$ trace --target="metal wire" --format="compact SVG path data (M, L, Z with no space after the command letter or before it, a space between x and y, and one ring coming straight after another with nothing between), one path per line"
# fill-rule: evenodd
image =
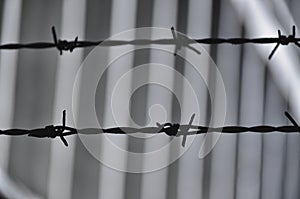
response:
M58 39L54 25L51 29L52 32L53 42L44 42L22 43L12 43L4 44L0 45L0 50L28 49L35 49L56 48L61 56L65 50L71 52L76 48L82 48L98 46L100 44L104 46L136 45L158 44L163 45L175 45L175 50L174 55L177 56L177 51L184 47L189 48L199 54L201 53L194 48L189 45L194 43L207 44L224 44L241 45L250 43L255 44L276 44L270 54L268 58L270 60L278 49L280 45L288 45L292 43L299 47L300 47L299 40L300 42L300 38L296 38L296 29L294 25L292 29L292 34L288 35L282 35L280 30L278 30L278 37L247 38L212 38L194 39L190 39L180 34L176 34L174 27L171 27L171 32L173 36L173 39L165 39L149 40L145 39L131 40L112 40L86 41L82 41L78 40L78 37L71 41Z

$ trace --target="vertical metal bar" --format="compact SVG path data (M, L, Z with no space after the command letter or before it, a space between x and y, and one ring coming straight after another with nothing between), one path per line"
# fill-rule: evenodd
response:
M14 107L15 95L16 68L17 67L18 51L1 51L0 58L0 91L1 95L0 102L0 129L7 129L12 127ZM19 42L19 38L21 17L22 0L6 0L4 3L2 23L1 32L1 43L12 42ZM1 136L0 139L0 166L5 172L8 168L9 158L9 154L10 138Z
M229 135L223 134L218 141L211 153L212 158L211 161L211 175L210 194L210 198L214 199L219 198L234 198L235 193L235 173L236 147L237 135ZM240 56L241 46L226 46L218 45L217 64L218 68L222 76L225 85L226 93L227 112L226 115L225 125L237 125L238 121L238 113L239 107L238 107L240 91L240 72L241 68L240 63ZM237 18L237 14L229 1L221 1L221 6L219 28L219 37L228 37L232 36L241 37L241 26ZM220 88L216 88L215 98L217 103L216 106L216 111L218 111L217 106L225 100L220 95Z
M77 136L76 143L74 166L74 169L72 197L73 199L92 198L98 198L99 181L99 177L101 178L101 174L99 175L99 168L100 164L98 160L93 157L85 147L80 138ZM85 38L87 40L93 40L104 39L108 38L110 31L110 26L111 6L112 2L109 0L105 0L103 1L87 1L86 10L87 10L86 15ZM86 111L86 101L90 100L90 95L86 93L88 93L91 85L85 81L81 81L93 77L93 71L87 70L83 70L80 75L80 84L80 88L78 92L80 96L77 114L77 122L80 123L83 121L89 121L90 119ZM97 109L100 118L102 118L105 104L104 103L106 94L104 89L104 92L101 92L101 96L96 99L98 104ZM94 48L86 48L84 51L84 57L88 57ZM107 55L101 55L105 59L98 60L102 63L107 63ZM103 121L100 121L102 126ZM105 88L105 81L103 83Z
M142 193L143 198L166 198L168 168L163 168L153 172L143 174ZM177 2L170 0L166 1L162 1L156 0L154 2L152 27L157 27L170 28L176 24L177 8ZM156 87L152 85L152 87L149 87L148 94L148 102L149 106L159 102L160 105L164 106L163 108L166 112L166 119L171 120L172 112L171 114L172 106L172 95L164 90L160 88ZM157 63L164 64L172 68L174 64L174 59L172 55L163 53L160 51L152 51L150 57L150 63ZM145 151L150 151L158 148L164 144L169 142L170 139L164 135L158 135L150 139L145 142ZM173 74L160 74L160 70L159 72L154 69L149 71L149 80L151 81L154 79L158 80L161 79L166 79L171 81L170 85L167 86L172 89L174 85L173 81ZM152 164L146 160L145 160L143 164ZM160 158L168 159L168 157L163 156ZM154 37L159 35L151 35Z
M203 168L204 168L203 182L206 182L201 185L202 186L203 194L202 198L210 198L211 180L211 175L212 153L210 153L205 156ZM219 29L219 25L221 5L222 5L220 0L213 0L212 3L211 10L212 8L211 17L211 37L217 37ZM216 80L216 72L214 68L210 68L209 71L209 77L208 84L207 86L209 90L209 94L207 97L207 101L211 100L211 99L216 97L216 91L215 89L217 81ZM209 107L209 103L207 103L208 105L205 110L206 112L206 124L209 126L210 122L214 122L215 117L219 116L214 114L213 110L215 110L214 104L210 106ZM213 44L210 48L210 52L209 53L212 59L217 64L217 60L218 46ZM211 145L213 144L213 142L214 134L208 134L205 139L205 147L204 145L205 150L209 150Z
M263 119L264 85L264 74L265 68L252 46L245 47L244 61L242 71L242 79L240 121L242 125L248 126L262 123ZM262 142L262 135L250 133L248 134L239 135L238 151L238 155L237 159L238 163L238 168L236 186L236 198L259 198L261 186L261 164Z
M283 188L282 198L300 198L300 192L299 188L300 180L300 174L299 170L300 166L300 160L299 156L300 150L299 144L300 140L299 138L299 134L295 134L291 135L287 135L286 145L285 164L284 177L283 184ZM279 7L283 7L284 10L288 10L291 16L293 25L295 24L299 27L300 22L298 9L300 6L300 2L295 0L288 1L289 9L282 5L275 5L280 8L281 11L283 9ZM288 91L290 92L288 102L289 100L289 111L298 113L299 105L299 101L293 101L297 104L293 107L293 102L290 103L293 90L291 89ZM299 65L298 58L293 62ZM297 116L299 122L299 113ZM299 57L299 50L297 54ZM295 34L299 34L299 32ZM299 28L296 29L299 30Z
M59 139L51 141L51 145L50 164L48 182L48 193L47 198L72 198L73 169L75 150L75 137L69 137L68 140L69 146L65 147ZM58 124L62 125L62 111L67 110L67 116L66 125L73 126L73 111L75 114L77 110L72 110L72 99L73 85L77 72L82 60L83 50L81 49L75 49L71 54L65 51L63 56L59 57L57 73L54 106L54 116L53 120L54 124ZM60 38L71 40L77 36L80 38L84 38L85 22L85 9L86 1L78 0L63 0L62 19Z
M14 122L12 126L20 128L26 128L30 129L44 126L52 123L52 116L53 110L55 73L57 61L57 52L52 49L33 51L27 50L18 51L19 55L15 86ZM50 146L50 140L47 139L42 142L38 139L25 136L23 137L15 137L11 138L9 168L10 175L17 178L35 192L43 196L47 196L48 177ZM49 2L43 2L34 0L30 0L22 4L20 36L20 41L47 40L51 37L50 26L59 23L61 2L56 0Z
M282 198L283 194L283 190L284 172L286 161L285 157L286 153L286 143L288 135L284 134L278 134L277 133L273 134L263 135L263 151L262 177L261 175L262 183L261 198L271 198L278 199ZM266 70L266 85L265 112L265 125L277 125L286 123L286 119L283 114L287 107L285 100L279 91L276 85L275 79L271 76L268 70Z
M127 2L120 0L115 0L112 2L111 21L111 35L130 29L135 28L136 12L137 0ZM126 173L118 171L103 165L100 165L100 179L99 198L124 198L125 190L125 181ZM132 66L133 62L133 55L127 55L121 58L117 62L112 64L108 70L107 77L106 96L111 96L114 87L121 75L130 70ZM114 117L111 110L111 99L108 97L106 97L105 102L105 106L103 118L104 118L104 126L115 126ZM117 159L124 167L127 163L126 157L118 154L112 154L109 150L107 141L101 142L103 153L112 156ZM112 142L118 143L118 146L122 148L127 148L127 140L126 136L115 136L107 135ZM117 115L122 119L118 125L122 126L127 126L129 119L128 113L121 113ZM127 82L122 86L126 87L121 94L125 99L129 98L131 82ZM124 48L120 47L112 47L109 52L109 56L118 55L122 54Z
M132 119L137 125L142 126L146 126L149 118L147 117L151 108L147 106L148 92L148 84L137 89L131 96L130 104L131 108L130 108ZM136 28L150 27L152 23L153 15L153 1L143 0L139 0L137 3ZM142 198L141 193L142 180L144 173L127 173L126 178L126 185L125 198L131 199L138 198L136 199ZM128 151L136 153L144 153L144 143L147 138L128 136ZM134 53L135 58L134 59L133 68L138 67L144 64L148 64L150 59L150 53L151 49L144 49L140 50L136 50ZM143 165L143 159L138 159L140 160L130 161L127 163L127 167L137 166L142 167ZM139 83L139 81L142 77L137 75L133 75L132 80L132 86L131 90L133 90L133 87ZM149 78L148 77L149 70L146 69L143 74L145 78ZM134 123L130 125L135 126Z
M203 194L202 185L204 183L203 178L203 171L204 160L198 158L200 147L204 140L204 136L197 135L194 142L189 149L178 161L179 166L178 171L178 175L177 198L181 199L184 198L201 198ZM210 36L211 18L211 8L212 2L192 0L190 1L188 6L187 27L187 35L192 38L198 38ZM193 85L197 85L195 91L199 101L200 111L206 110L207 104L207 94L208 96L207 88L202 78L204 78L195 75L193 70L187 63L184 72L184 77ZM187 108L189 104L189 99L185 93L187 88L183 87L183 103L181 107L182 111L181 115L183 122L187 123L191 115ZM196 115L195 124L205 124L207 119L205 112L200 112L201 115ZM206 67L210 61L207 57L202 59L204 62L196 63L200 65L194 67ZM209 71L207 66L207 71L203 75L208 78ZM210 46L203 46L209 53ZM194 59L188 53L187 56L188 59ZM203 56L203 54L198 56Z
M286 48L283 50L279 50L276 55L269 64L269 68L272 75L277 80L277 84L281 92L285 99L289 100L291 110L295 111L296 118L300 116L299 107L300 95L298 91L300 84L300 79L297 74L299 74L297 53L290 48ZM260 1L243 1L243 2L232 0L234 6L238 12L241 19L245 21L245 25L249 30L250 36L254 37L258 35L270 35L273 31L276 35L276 29L282 29L282 26L277 21L272 12L272 10ZM299 139L297 134L292 134L287 136L287 146L285 182L284 197L289 198L295 198L299 197L299 193L298 189L300 172L299 169L300 158L298 154L300 150L299 143ZM274 46L269 46L261 47L256 46L260 56L265 59L268 55ZM258 21L261 23L256 23Z
M174 78L174 85L173 89L176 94L172 99L172 121L175 123L182 123L184 120L187 124L191 117L194 112L190 112L190 110L184 110L189 108L183 107L184 91L184 79L178 79ZM178 160L168 166L168 181L167 194L167 198L173 199L177 199L177 191L178 185L179 178L178 180L179 165ZM189 2L187 1L178 1L177 10L177 17L176 30L182 33L187 33L188 11ZM185 57L187 48L183 47L180 50L182 51L183 57L177 56L175 58L174 69L185 78L185 74L184 70L189 66L185 66L186 62ZM185 137L177 139L180 143L181 139L182 139L182 144L176 145L171 145L170 149L169 160L176 156L180 155L180 151L183 142L185 144L187 140L187 136L183 136ZM173 38L177 37L176 33ZM197 119L199 116L197 113Z

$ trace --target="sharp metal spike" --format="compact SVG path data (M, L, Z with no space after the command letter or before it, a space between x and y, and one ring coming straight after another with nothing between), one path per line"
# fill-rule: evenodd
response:
M63 110L62 124L64 128L66 125L66 110Z

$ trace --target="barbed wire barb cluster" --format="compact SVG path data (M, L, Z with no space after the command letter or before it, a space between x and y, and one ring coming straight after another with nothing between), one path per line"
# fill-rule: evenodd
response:
M57 37L56 30L53 25L51 29L53 40L53 42L44 42L22 43L9 43L0 45L0 50L29 49L35 49L56 48L61 56L65 50L66 51L73 52L74 48L79 48L94 47L100 44L103 46L135 45L159 44L162 45L175 45L174 57L176 56L178 51L183 47L189 48L194 51L198 54L202 54L196 49L190 45L195 43L206 44L224 44L241 45L250 43L255 44L276 44L268 57L269 61L278 49L280 45L288 45L292 43L299 47L300 38L296 38L296 29L295 24L292 29L292 34L288 35L282 35L280 30L278 30L278 37L272 37L250 38L215 38L191 39L183 36L183 34L179 34L175 31L174 27L171 27L171 33L174 38L170 38L151 40L144 39L130 40L123 40L109 41L105 40L93 41L79 41L77 35L74 40L62 40Z
M297 39L295 37L296 33L296 29L295 25L293 25L292 30L292 34L287 36L283 35L281 35L281 31L279 29L278 32L278 37L279 41L278 42L274 48L271 52L268 58L270 60L275 53L279 46L282 45L288 45L289 43L293 43L297 46L300 47L300 44L299 44Z
M66 112L64 109L62 120L62 125L56 125L58 126L50 125L44 128L30 129L32 130L22 129L14 129L0 130L0 135L17 136L27 135L31 137L42 138L53 138L59 137L65 146L67 147L68 143L65 137L73 135L81 134L85 135L106 134L104 133L113 134L122 134L126 135L138 133L153 134L158 134L163 133L169 136L178 137L183 135L182 147L185 147L187 136L217 132L229 134L253 133L259 133L261 134L277 132L280 133L300 133L300 127L292 116L287 112L285 112L285 115L290 121L293 125L277 126L260 125L248 127L244 126L230 126L216 127L202 126L192 125L193 121L195 117L195 114L192 115L188 124L169 123L161 124L157 122L155 127L134 128L128 127L118 127L103 129L77 129L66 125Z

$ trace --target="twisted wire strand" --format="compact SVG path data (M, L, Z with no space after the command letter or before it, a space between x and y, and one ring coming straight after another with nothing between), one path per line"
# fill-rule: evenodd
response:
M22 129L14 129L0 130L0 135L18 136L27 135L32 137L41 138L53 138L60 137L64 144L67 146L69 145L64 137L80 134L86 135L109 134L121 134L125 135L138 133L151 134L159 134L163 133L169 136L177 136L175 137L183 136L183 138L187 136L217 132L228 134L256 133L262 134L278 132L279 133L300 133L300 128L296 122L291 115L287 112L285 112L285 116L290 120L293 125L274 126L266 125L259 125L247 127L248 126L231 126L215 127L203 126L191 125L196 114L193 114L190 120L189 124L183 124L181 125L177 123L169 123L161 124L157 123L157 127L131 128L133 127L118 127L99 129L101 128L90 128L78 129L66 126L65 123L66 118L65 115L65 110L63 113L63 125L56 125L58 126L50 125L44 128L30 129L32 130ZM182 146L184 147L186 140L187 139L183 139Z
M175 50L174 55L177 56L177 51L181 49L181 47L185 47L189 48L198 54L202 54L190 45L196 43L213 45L214 44L225 44L240 45L252 43L253 44L276 44L270 54L268 58L270 60L278 49L280 45L285 45L294 44L298 47L300 47L300 38L296 38L296 29L294 25L292 28L292 34L288 35L282 35L280 30L278 30L278 37L247 38L212 38L194 39L190 39L180 34L176 34L174 27L171 27L173 38L167 39L161 39L151 40L147 39L125 40L110 40L88 41L80 41L77 36L74 40L64 40L58 39L56 32L54 25L51 29L52 32L53 42L44 42L22 43L9 43L0 45L0 50L7 50L30 49L37 49L56 48L62 56L63 51L68 51L73 52L74 48L79 48L94 47L100 44L103 46L109 46L132 45L146 45L150 44L171 45L175 45Z

